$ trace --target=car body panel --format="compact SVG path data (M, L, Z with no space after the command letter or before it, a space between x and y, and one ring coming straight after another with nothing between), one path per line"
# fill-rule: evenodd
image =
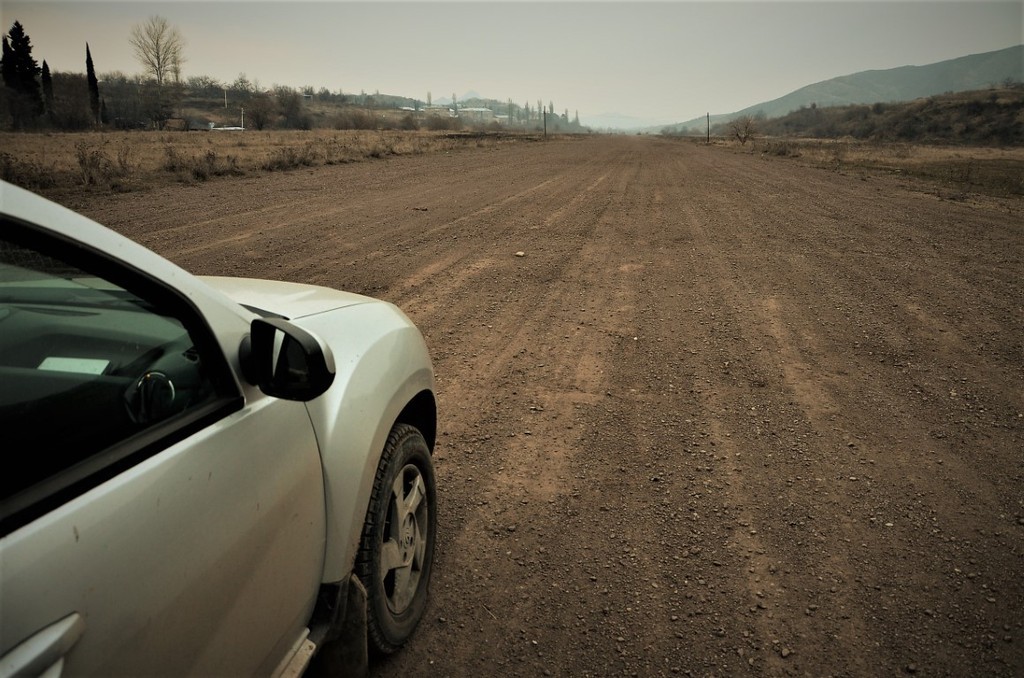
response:
M373 299L355 294L318 286L280 281L216 276L199 276L200 280L220 291L240 305L282 315L287 311L287 318L294 319L364 303L380 303Z
M418 393L434 390L434 379L427 349L421 334L403 312L391 304L367 297L311 285L224 277L201 278L241 304L291 318L295 324L313 333L331 351L336 371L336 386L307 405L323 454L328 511L324 584L345 580L353 567L379 454L366 455L365 450L382 451L388 434L401 411Z
M241 409L160 451L0 539L0 657L32 636L77 612L85 629L66 657L65 669L73 673L205 675L268 674L280 669L305 638L321 584L342 582L351 574L376 470L390 430L411 400L427 392L433 408L434 376L423 337L401 310L386 302L316 286L215 277L200 279L128 239L62 207L0 181L0 213L96 251L177 291L202 315L230 368L243 403ZM241 347L256 314L250 308L279 315L315 335L337 373L329 390L306 404L270 398L243 378Z
M83 637L66 656L65 671L76 674L147 674L153 671L152 657L161 657L159 671L168 675L212 675L270 672L306 627L321 577L325 520L319 454L303 404L263 398L1 539L0 636L3 652L50 624L76 611L86 620ZM232 637L243 627L249 637Z
M339 312L340 321L324 315L315 315L296 322L313 333L333 348L336 372L335 385L325 394L307 404L322 449L327 499L329 507L324 582L337 582L347 577L353 566L374 476L389 432L402 410L418 393L434 390L434 378L423 338L401 311L389 304L379 302L350 307ZM373 450L368 456L363 450Z

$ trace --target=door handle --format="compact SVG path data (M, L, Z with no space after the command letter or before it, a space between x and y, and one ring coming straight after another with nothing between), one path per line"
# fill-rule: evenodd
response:
M42 629L6 653L0 660L0 678L9 678L33 676L43 676L47 678L57 678L62 673L64 657L84 633L85 625L83 617L76 612Z

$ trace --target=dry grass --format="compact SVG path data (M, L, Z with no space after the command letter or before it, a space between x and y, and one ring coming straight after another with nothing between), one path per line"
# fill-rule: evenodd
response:
M751 151L764 156L794 158L807 163L840 171L851 170L862 170L917 177L937 183L936 191L942 198L961 199L973 192L1003 197L1024 197L1024 148L1018 147L1005 148L941 146L901 143L885 143L863 142L848 139L834 140L759 139Z
M530 138L521 135L460 134L420 131L247 131L241 132L110 132L88 133L0 133L0 178L34 190L82 188L127 191L173 182L197 182L220 176L237 176L252 173L355 162L394 156L436 153L470 147L490 147Z

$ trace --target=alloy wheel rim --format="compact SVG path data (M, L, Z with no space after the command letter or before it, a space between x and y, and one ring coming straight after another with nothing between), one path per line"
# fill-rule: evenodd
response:
M413 464L407 464L399 473L391 486L381 552L379 575L389 610L397 616L409 608L419 588L425 562L429 537L429 504L424 480L419 468Z

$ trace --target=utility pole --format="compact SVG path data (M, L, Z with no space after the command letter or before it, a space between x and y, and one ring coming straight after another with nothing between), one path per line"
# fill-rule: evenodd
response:
M710 115L708 111L707 114L707 144L710 144Z
M543 121L544 137L546 140L547 134L547 116L548 114L546 108L543 113Z
M241 111L241 127L243 131L244 129L244 107L240 107Z

